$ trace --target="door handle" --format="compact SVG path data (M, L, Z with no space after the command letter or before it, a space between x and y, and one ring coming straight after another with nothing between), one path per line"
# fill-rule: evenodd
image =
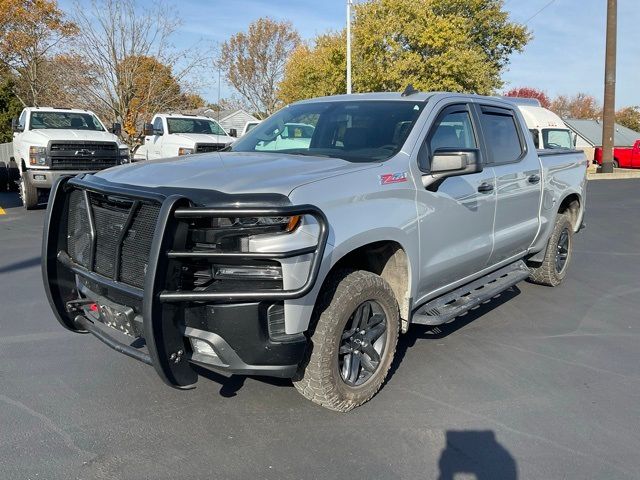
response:
M534 174L528 177L528 182L532 184L536 184L540 181L540 177L538 174Z
M492 192L494 189L494 185L487 182L483 182L483 183L479 185L477 190L481 193L485 193Z

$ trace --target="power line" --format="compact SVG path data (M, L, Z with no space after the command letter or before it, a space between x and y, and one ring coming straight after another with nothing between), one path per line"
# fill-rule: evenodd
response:
M526 20L522 23L524 24L526 24L529 22L547 8L557 0L551 0L541 8L535 13Z

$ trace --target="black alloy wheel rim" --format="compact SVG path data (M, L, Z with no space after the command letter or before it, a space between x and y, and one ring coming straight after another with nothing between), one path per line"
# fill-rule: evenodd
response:
M555 262L555 266L557 273L562 273L565 268L567 264L568 257L570 244L570 239L568 229L564 228L560 234L557 245L556 252Z
M371 378L379 368L386 345L387 334L387 317L382 307L376 301L368 300L359 305L347 321L342 334L338 356L339 369L342 380L351 387L361 386Z

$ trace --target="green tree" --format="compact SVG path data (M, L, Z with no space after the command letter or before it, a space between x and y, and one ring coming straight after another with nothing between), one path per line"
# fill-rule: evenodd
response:
M410 82L418 89L427 91L440 90L489 94L502 87L501 75L512 53L522 50L531 36L525 26L510 22L502 0L370 0L357 6L352 32L353 38L353 90L357 92L378 91L401 91ZM318 36L312 45L299 47L288 62L280 91L281 99L287 103L303 98L344 92L345 40L344 31Z
M11 119L17 117L20 113L22 109L22 104L14 93L15 87L15 80L12 74L6 71L0 70L0 143L3 143L12 141Z
M637 132L640 132L640 106L632 106L621 109L616 114L616 122L628 128Z

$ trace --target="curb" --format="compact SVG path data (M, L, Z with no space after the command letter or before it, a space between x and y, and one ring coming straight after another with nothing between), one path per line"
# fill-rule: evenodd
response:
M615 173L592 173L590 171L587 175L588 180L608 180L627 179L631 179L640 178L640 170L620 169L616 169Z

